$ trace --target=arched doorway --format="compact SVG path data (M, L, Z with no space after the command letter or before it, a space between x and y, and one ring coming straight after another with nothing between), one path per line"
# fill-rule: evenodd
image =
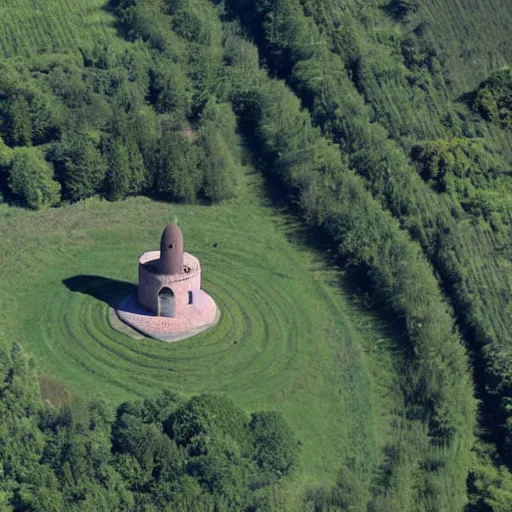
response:
M175 317L175 296L172 290L167 287L162 287L158 293L158 316L169 317Z

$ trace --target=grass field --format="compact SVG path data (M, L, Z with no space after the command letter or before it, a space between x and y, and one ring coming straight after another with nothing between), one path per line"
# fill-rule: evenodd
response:
M226 393L248 410L277 409L286 415L303 445L303 477L309 483L332 482L342 462L348 458L377 464L381 447L389 433L388 414L395 396L391 391L392 367L389 352L390 340L384 336L373 319L339 293L339 275L328 267L312 252L289 238L297 236L297 229L289 218L260 203L257 179L252 176L245 197L218 207L171 205L140 198L117 203L96 200L34 214L14 209L3 210L0 226L1 245L0 338L19 342L36 358L37 368L48 377L62 381L88 397L102 397L114 405L126 399L148 396L164 388L186 393L211 392ZM203 267L203 286L216 300L223 314L220 323L214 330L174 344L147 339L137 341L112 329L108 321L108 304L132 290L137 277L137 259L140 252L158 247L162 227L175 218L183 230L186 250L199 257Z

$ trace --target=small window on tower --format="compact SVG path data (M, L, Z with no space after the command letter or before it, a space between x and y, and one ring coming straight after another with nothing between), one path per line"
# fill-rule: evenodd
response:
M189 305L193 303L193 293L192 291L188 291L188 303Z

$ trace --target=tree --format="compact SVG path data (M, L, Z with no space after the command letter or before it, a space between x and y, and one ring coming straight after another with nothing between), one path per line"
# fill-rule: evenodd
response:
M86 133L73 133L67 137L60 143L55 146L51 156L57 167L57 174L59 178L63 183L66 196L72 200L78 200L92 196L102 190L107 169L106 162L90 135Z
M198 153L197 149L187 138L181 131L177 131L172 128L168 130L164 129L160 142L156 186L156 191L176 200L181 201L191 202L195 200L202 184L202 176L199 168Z
M0 167L2 167L9 166L11 162L12 158L12 151L5 143L2 138L1 136L0 138Z
M204 180L203 190L206 197L215 202L230 198L234 195L240 171L221 134L214 130L211 125L202 130L200 136L200 145L203 150L201 161L201 166L203 170Z
M214 440L217 436L223 437L228 436L235 440L243 451L251 451L251 440L247 429L248 419L246 414L229 398L216 395L203 394L192 398L173 413L165 423L166 432L180 445L187 446L190 452L197 455L207 452L207 446L194 442L201 436L202 441Z
M512 129L512 69L505 68L494 73L485 81L480 84L477 90L473 106L484 118L505 128Z
M254 440L256 451L255 459L260 468L275 478L279 478L290 473L296 466L298 462L298 444L291 429L280 413L273 411L267 411L265 412L253 413L251 418L250 427Z
M150 93L151 101L157 111L162 113L171 112L179 118L185 119L189 111L192 98L192 87L186 73L183 65L172 62L162 62L158 61L151 73L151 84Z
M128 159L130 170L129 195L136 195L145 190L149 184L149 178L148 173L145 167L143 157L134 136L129 136L125 144L126 152Z
M39 209L57 204L60 200L60 184L53 179L53 168L45 159L40 148L15 148L12 153L12 162L8 181L8 185L11 192L22 199L27 206L34 209Z
M11 145L16 146L27 146L31 145L32 128L31 121L29 104L24 94L20 93L14 93L9 100L8 112L9 118L9 132Z
M107 175L107 193L110 200L117 200L125 198L130 193L130 181L131 175L129 161L125 145L117 137L110 145L108 154L109 168Z
M208 100L202 115L202 122L198 132L198 143L202 150L201 163L204 179L203 189L205 196L215 202L232 197L235 193L241 169L240 158L240 153L236 131L236 118L229 104Z
M40 468L39 463L43 450L45 439L38 427L38 414L42 407L38 382L34 374L33 364L24 353L19 345L15 343L8 349L0 348L0 457L2 472L2 477L0 481L0 502L14 499L14 491L18 490L21 482L26 481L27 477L36 472Z

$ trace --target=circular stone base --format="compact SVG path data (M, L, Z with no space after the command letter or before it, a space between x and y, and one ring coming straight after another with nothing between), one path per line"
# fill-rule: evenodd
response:
M187 306L187 315L171 318L158 316L142 307L138 302L136 293L131 294L121 301L115 311L119 319L136 331L145 335L162 341L173 342L193 336L216 325L220 318L220 313L213 299L203 290L196 290L194 294L194 304Z

